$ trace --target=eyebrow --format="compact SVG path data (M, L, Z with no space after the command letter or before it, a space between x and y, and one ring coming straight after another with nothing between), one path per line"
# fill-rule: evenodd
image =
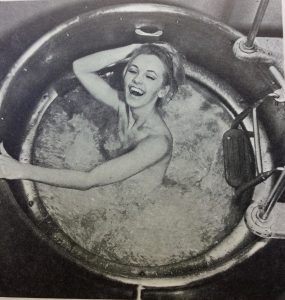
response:
M134 64L131 64L130 67L136 67L138 70L138 66Z
M155 74L156 76L157 77L158 77L157 73L153 70L147 70L147 72L150 72ZM134 67L138 69L140 68L135 64L131 64L130 67Z

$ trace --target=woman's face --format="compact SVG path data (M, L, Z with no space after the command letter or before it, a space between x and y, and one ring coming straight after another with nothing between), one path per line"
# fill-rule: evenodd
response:
M124 79L126 101L129 106L133 108L138 108L147 105L154 105L158 97L164 97L168 90L168 86L164 86L164 80L166 71L163 63L157 56L149 54L141 54L137 56L127 68Z

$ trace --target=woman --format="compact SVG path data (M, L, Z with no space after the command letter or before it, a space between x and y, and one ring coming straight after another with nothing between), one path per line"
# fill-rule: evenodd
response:
M171 158L172 150L172 136L167 126L163 120L157 108L158 99L172 98L183 78L183 68L176 51L167 44L146 44L142 45L134 44L128 46L95 53L77 60L73 64L73 71L85 88L98 100L119 112L119 134L122 145L125 150L123 155L105 162L88 172L60 169L45 168L28 164L21 163L9 156L2 145L2 149L0 157L0 178L11 179L23 179L35 181L61 187L85 190L92 187L101 186L123 181L130 178L139 182L149 191L161 184ZM124 60L128 61L123 73L124 85L124 93L123 97L95 72Z

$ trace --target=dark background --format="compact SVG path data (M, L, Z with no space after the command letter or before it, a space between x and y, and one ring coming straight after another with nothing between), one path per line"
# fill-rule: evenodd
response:
M16 208L6 197L0 196L0 296L29 297L86 298L122 298L129 299L133 298L134 287L123 285L100 278L93 275L68 261L56 253L43 242L38 239L18 214ZM143 299L269 299L285 299L285 241L272 241L269 245L249 259L226 273L218 276L205 284L185 289L173 290L150 290L143 292ZM36 1L0 1L0 79L1 81L15 61L29 46L46 32L66 20L87 11L112 4L129 3L146 3L155 1L77 0L41 0ZM246 34L254 17L259 1L237 0L190 0L163 0L155 3L173 4L198 10L241 31ZM259 35L269 37L282 37L281 7L281 0L271 0Z

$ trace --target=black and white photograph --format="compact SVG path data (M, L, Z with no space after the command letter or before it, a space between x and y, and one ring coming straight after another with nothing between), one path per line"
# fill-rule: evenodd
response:
M283 51L282 0L20 0L0 0L0 297L39 298L165 300L285 300L285 87Z

